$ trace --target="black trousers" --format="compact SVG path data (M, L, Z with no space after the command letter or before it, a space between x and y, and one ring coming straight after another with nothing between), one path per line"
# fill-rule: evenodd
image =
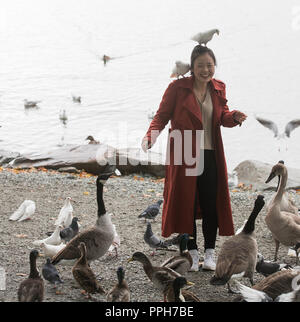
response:
M193 235L194 239L188 241L188 249L198 249L197 244L197 230L195 217L196 213L197 198L199 199L202 216L202 229L204 240L204 249L211 248L215 248L215 244L216 240L218 225L218 219L216 207L217 185L217 170L215 154L215 150L204 150L204 169L202 174L197 177L197 183L195 200L194 215L194 222Z

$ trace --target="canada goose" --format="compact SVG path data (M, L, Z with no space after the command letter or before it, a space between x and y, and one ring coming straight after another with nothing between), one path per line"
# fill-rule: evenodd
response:
M166 298L165 293L168 286L170 282L171 282L177 277L181 276L180 274L176 272L169 268L165 267L153 266L151 262L147 256L141 252L135 252L132 256L128 261L128 262L135 261L142 263L143 267L145 273L156 288L164 294L164 301L166 301Z
M299 286L297 282L299 281L300 277L300 271L297 267L293 269L290 269L279 271L270 275L259 282L252 287L253 290L259 291L264 293L264 294L252 292L251 294L249 289L247 293L250 298L251 296L250 294L254 295L253 297L254 301L285 301L289 298L291 300L293 296L289 293L299 290ZM299 298L299 294L295 292L294 295ZM285 300L284 299L285 294L287 296ZM245 299L247 302L247 298Z
M176 60L175 65L170 76L170 78L175 78L175 76L178 80L179 76L185 77L183 76L190 71L190 64L181 62L182 61L177 61Z
M203 32L200 32L195 35L190 39L193 40L197 42L201 45L204 44L206 47L207 42L209 42L213 37L216 32L217 36L220 33L218 29L214 29Z
M239 234L232 236L224 242L219 253L215 270L215 274L209 282L213 285L223 285L227 283L229 291L231 291L229 283L230 278L235 274L239 274L243 273L243 277L248 277L252 285L254 284L253 280L253 276L255 269L257 257L257 243L255 237L255 221L257 216L265 204L263 195L258 195L255 201L254 207L243 229Z
M169 284L165 292L165 295L167 302L200 302L200 299L190 291L183 289L186 286L193 286L194 284L186 279L185 277L178 277L169 283Z
M74 278L77 282L87 293L88 298L92 298L90 294L98 293L103 294L105 294L104 290L98 282L94 273L88 264L87 259L87 251L84 242L80 242L78 248L80 251L81 256L80 257L75 264L72 269L72 273Z
M35 212L36 208L36 205L34 201L30 200L25 200L19 207L9 218L9 220L14 221L22 221L31 219L31 218Z
M102 174L98 176L96 181L97 189L98 218L94 226L83 231L78 233L74 238L69 241L65 248L60 251L52 260L52 263L55 264L64 259L69 260L81 257L78 247L80 242L84 242L87 250L87 259L89 262L97 259L105 254L111 245L113 241L114 236L114 232L111 220L111 216L105 212L106 211L103 199L103 187L108 178L109 178L114 171L110 171L111 169L111 165L107 167L108 172Z
M127 283L125 279L124 280L125 275L125 271L124 271L123 267L119 267L117 270L118 283L108 292L107 297L107 302L130 302L130 291Z
M296 266L298 263L298 249L300 246L300 216L293 213L288 212L280 210L280 206L283 194L286 184L288 176L287 169L283 163L278 163L274 165L268 178L266 181L266 183L270 182L275 176L280 176L280 184L277 192L267 212L265 219L267 225L271 232L275 242L275 250L274 261L277 261L277 256L279 247L281 243L286 246L295 246L296 256Z
M179 246L179 254L172 257L166 260L161 266L170 268L182 275L185 275L190 269L193 263L193 260L190 253L187 248L187 244L189 239L193 239L193 237L188 235L189 234L182 234L180 239Z
M32 250L30 253L30 272L29 276L26 280L22 281L19 287L18 292L18 301L21 302L41 302L43 301L44 293L44 282L42 278L40 276L38 271L36 267L36 260L40 253L36 250Z
M280 209L281 211L285 211L289 213L294 213L295 215L299 215L298 210L298 209L292 201L293 200L290 200L286 192L283 192L282 198L280 204ZM280 176L278 176L278 182L276 190L276 192L269 201L266 206L266 210L268 211L270 207L270 206L273 202L279 187L280 183ZM284 161L282 160L281 159L278 163L284 164Z

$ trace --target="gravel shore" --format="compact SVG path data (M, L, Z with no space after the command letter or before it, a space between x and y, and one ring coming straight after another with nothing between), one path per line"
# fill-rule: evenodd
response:
M80 221L80 231L94 224L97 212L95 176L84 174L78 175L67 173L60 173L53 171L22 171L0 168L1 191L0 196L0 267L4 268L6 275L6 290L0 290L0 301L8 302L17 301L17 292L19 285L29 274L29 253L34 247L32 243L34 240L46 238L46 233L54 230L54 222L64 202L65 198L69 196L77 202L73 204L74 214ZM123 266L125 270L125 276L131 291L131 298L133 302L145 302L162 301L162 296L147 278L140 263L127 261L135 251L141 251L149 255L151 251L143 241L143 235L146 227L144 221L136 218L150 204L162 198L163 188L163 181L152 177L136 175L112 177L107 181L104 191L104 198L106 209L112 216L112 220L121 239L118 258L108 253L90 265L99 279L103 288L107 291L113 287L117 280L116 271L119 266ZM46 280L44 302L77 302L88 301L81 293L79 288L72 275L70 266L56 265L64 283L55 290ZM189 272L186 277L195 284L191 290L204 302L231 302L235 296L228 293L226 286L213 286L208 283L214 272ZM264 194L266 202L274 192L262 192L238 188L231 191L231 199L235 229L239 228L248 217L252 209L257 195ZM265 223L264 218L266 213L264 208L257 218L256 225L256 233L259 251L268 261L273 259L275 247L270 233ZM31 220L23 222L14 222L7 220L10 216L26 198L36 202L36 211ZM158 251L151 259L153 263L158 265L175 252L167 251ZM278 256L279 261L294 265L295 259L286 255L288 248L281 245ZM161 231L161 212L152 226L153 231L159 236ZM201 221L198 221L198 242L201 257L203 254L203 240L201 232ZM289 192L296 205L300 206L300 195L293 191ZM227 237L218 236L217 241L216 254ZM45 261L45 257L39 257L37 264L40 271L42 266ZM102 295L94 295L95 300L103 302L107 299ZM264 277L255 272L254 281L257 282ZM249 285L249 281L245 280L245 284Z

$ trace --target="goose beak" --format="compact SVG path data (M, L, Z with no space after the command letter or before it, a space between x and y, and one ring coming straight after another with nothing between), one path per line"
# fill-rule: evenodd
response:
M269 183L275 176L276 178L276 174L273 172L271 172L268 178L265 182L265 183Z

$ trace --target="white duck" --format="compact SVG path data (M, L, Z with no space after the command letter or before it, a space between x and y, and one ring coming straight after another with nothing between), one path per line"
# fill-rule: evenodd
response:
M53 245L47 244L44 242L43 241L40 245L42 249L45 256L46 257L52 257L54 256L61 250L67 245L63 243L62 243L58 245Z
M300 246L300 216L286 211L281 210L280 206L284 191L287 182L288 174L287 169L283 163L277 163L272 169L266 183L270 182L275 176L280 176L280 184L277 192L268 210L265 220L266 223L271 232L275 242L275 254L274 259L276 262L279 247L280 243L286 246L295 246L296 256L296 266L298 263L298 249Z
M22 221L30 219L35 212L36 206L35 202L31 200L25 200L19 207L9 218L9 220L16 221Z
M201 45L204 44L206 47L207 42L209 42L213 37L216 32L219 36L219 30L217 29L212 29L204 32L200 32L195 35L190 39L193 40L197 42Z
M56 226L61 225L64 227L67 227L71 225L73 217L73 207L71 203L72 198L71 197L67 197L65 200L65 202L59 213L57 220L56 219L55 224Z
M186 63L184 63L180 61L176 61L175 63L175 67L173 68L172 73L170 76L172 78L179 78L179 76L185 77L183 76L190 71L190 65Z
M47 244L48 245L60 245L62 242L60 235L60 231L63 227L60 225L58 225L55 229L51 236L42 240L39 240L33 241L33 245L38 246L39 246L43 243Z

